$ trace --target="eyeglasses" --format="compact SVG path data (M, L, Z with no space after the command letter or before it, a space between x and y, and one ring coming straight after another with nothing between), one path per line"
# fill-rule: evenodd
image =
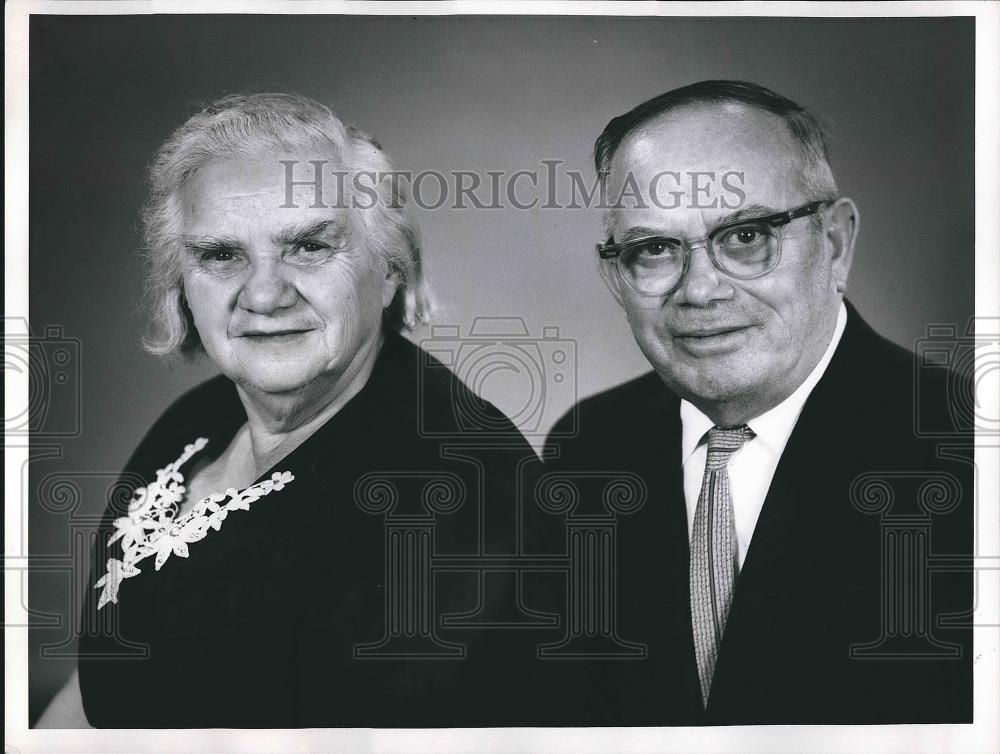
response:
M703 245L715 267L733 278L744 280L760 277L774 270L780 261L782 228L794 220L814 214L834 200L819 200L781 213L723 224L711 231L706 237L690 241L664 236L646 236L618 244L609 239L608 243L597 245L598 254L602 260L613 260L623 281L640 295L661 296L675 292L685 277L693 249Z

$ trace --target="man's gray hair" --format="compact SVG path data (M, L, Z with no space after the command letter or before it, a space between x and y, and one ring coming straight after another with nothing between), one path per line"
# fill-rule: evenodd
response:
M185 182L201 167L213 159L271 152L293 152L318 148L327 152L331 164L349 173L386 176L381 180L371 182L378 195L377 201L368 201L358 212L362 221L367 249L399 276L397 295L383 314L383 326L390 330L413 329L430 318L431 304L421 260L420 234L405 187L401 181L389 180L394 166L375 139L352 127L344 125L328 107L307 97L282 92L224 96L193 116L171 134L155 155L149 169L150 198L143 211L144 237L148 264L147 297L152 310L152 332L142 341L146 350L159 355L177 352L188 355L204 350L183 292L181 271L180 206L178 194Z
M685 106L712 103L735 103L778 115L783 120L799 151L803 169L803 189L810 198L817 200L835 199L839 194L829 162L828 141L823 124L814 114L788 98L755 83L731 80L705 80L672 90L639 104L630 111L611 120L595 142L594 155L595 165L604 197L612 158L626 138L644 124L671 111ZM605 214L605 230L610 234L613 227L611 210Z

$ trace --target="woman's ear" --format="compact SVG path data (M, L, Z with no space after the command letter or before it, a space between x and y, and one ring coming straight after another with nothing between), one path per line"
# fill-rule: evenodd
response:
M389 306L392 302L401 285L401 276L398 270L392 268L390 265L386 264L386 271L382 283L382 289L383 309Z

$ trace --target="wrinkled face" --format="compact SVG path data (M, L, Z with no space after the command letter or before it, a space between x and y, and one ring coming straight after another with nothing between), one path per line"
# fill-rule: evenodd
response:
M308 160L326 159L320 154L274 154L216 159L201 167L184 185L179 195L182 210L184 247L182 269L184 291L205 350L224 374L252 393L278 394L328 389L378 344L383 308L391 302L396 286L396 278L366 249L363 228L331 193L336 180L324 181L323 207L317 207L313 185L296 185L292 190L292 207L287 207L284 160L298 160L308 167Z
M812 218L797 219L781 229L781 258L776 270L750 281L733 278L714 266L704 245L694 247L687 272L676 291L664 296L641 296L625 285L607 262L602 270L623 306L639 347L666 383L713 418L719 406L741 406L741 421L762 413L791 394L820 359L832 335L851 256L838 253L839 231L817 230ZM823 197L808 196L804 191L798 150L780 119L770 114L733 105L708 105L675 110L641 128L622 143L610 166L611 197L618 197L630 172L643 191L665 170L680 174L679 188L685 191L675 200L662 194L659 203L629 201L612 216L614 241L619 242L653 234L691 240L701 239L722 223L786 211ZM740 187L746 199L719 184L726 173L728 185ZM696 171L715 174L714 180L702 176L693 182L685 177Z

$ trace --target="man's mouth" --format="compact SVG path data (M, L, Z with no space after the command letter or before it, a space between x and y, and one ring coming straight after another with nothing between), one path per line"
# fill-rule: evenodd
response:
M726 335L739 332L748 329L749 325L741 325L737 326L721 326L717 327L692 329L679 332L673 337L683 339L707 339Z
M684 330L674 335L674 343L684 350L695 356L706 356L722 354L737 350L744 345L744 335L753 327L749 325L732 326L721 326L691 329Z

